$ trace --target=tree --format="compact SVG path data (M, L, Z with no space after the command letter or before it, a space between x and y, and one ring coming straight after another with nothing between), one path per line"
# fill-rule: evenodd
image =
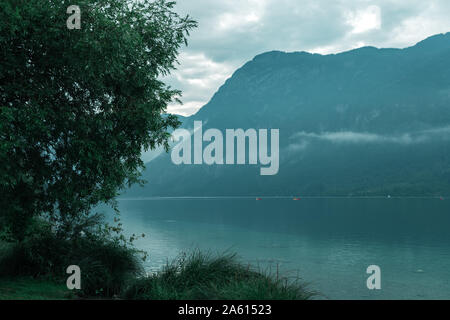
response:
M174 1L80 0L76 1L81 10L81 29L69 29L66 22L69 17L67 9L74 1L56 0L0 0L0 218L18 240L22 239L32 218L45 215L62 235L69 236L75 232L75 226L87 220L91 208L101 202L112 203L122 188L141 181L139 175L144 165L140 158L141 151L161 145L168 147L169 131L179 125L176 116L165 114L168 103L179 99L180 92L165 85L160 79L176 67L178 51L185 43L190 30L197 25L189 16L182 17L174 12Z

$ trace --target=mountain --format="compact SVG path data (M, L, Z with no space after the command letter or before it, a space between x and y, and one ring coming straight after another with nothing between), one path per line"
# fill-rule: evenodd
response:
M433 36L406 49L381 49L365 47L337 54L323 55L300 52L289 53L274 51L259 55L239 69L225 82L208 103L193 116L183 119L183 127L192 131L194 121L203 121L203 132L209 128L216 128L223 131L236 128L279 129L280 143L280 161L278 175L260 176L260 165L176 165L171 162L170 154L162 153L147 164L143 177L149 182L144 188L134 187L125 193L125 197L162 196L290 195L431 195L450 194L450 33Z

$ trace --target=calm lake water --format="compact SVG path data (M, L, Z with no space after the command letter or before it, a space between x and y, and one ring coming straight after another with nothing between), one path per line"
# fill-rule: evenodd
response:
M323 293L321 298L332 299L450 299L450 200L428 199L392 199L307 198L296 201L289 199L263 199L259 201L252 199L167 199L119 200L123 224L127 233L145 233L147 237L137 242L137 246L149 252L148 270L155 271L182 252L199 248L216 252L236 252L241 260L262 268L276 270L277 266L283 274L294 276L298 274L313 289ZM367 277L366 270L369 265L378 265L381 269L381 290L368 290L366 284Z

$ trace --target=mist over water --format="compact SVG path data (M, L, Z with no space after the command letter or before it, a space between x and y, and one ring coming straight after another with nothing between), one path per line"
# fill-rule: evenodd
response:
M296 201L289 199L263 199L259 201L252 199L173 199L120 200L119 204L125 231L130 234L146 233L146 237L136 242L139 248L148 251L149 259L146 266L150 272L159 270L165 263L184 251L195 249L209 250L213 252L236 252L241 260L265 270L280 271L283 275L299 276L322 294L319 298L340 299L450 299L450 293L450 201L435 199L389 199L309 198ZM368 290L366 286L368 265L378 265L381 269L381 290Z

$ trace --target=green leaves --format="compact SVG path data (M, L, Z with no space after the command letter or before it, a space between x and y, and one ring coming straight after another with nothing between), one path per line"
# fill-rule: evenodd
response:
M196 22L187 17L181 17L171 10L175 4L164 0L131 2L124 0L80 0L82 30L68 30L66 26L68 0L0 0L0 164L1 215L13 224L19 213L34 216L45 212L61 225L76 222L76 217L98 203L112 201L122 187L138 181L139 173L143 166L140 156L141 150L168 144L169 130L179 125L177 117L165 115L167 104L177 99L180 93L168 87L158 79L175 68L179 48L186 43L188 31L196 26Z

